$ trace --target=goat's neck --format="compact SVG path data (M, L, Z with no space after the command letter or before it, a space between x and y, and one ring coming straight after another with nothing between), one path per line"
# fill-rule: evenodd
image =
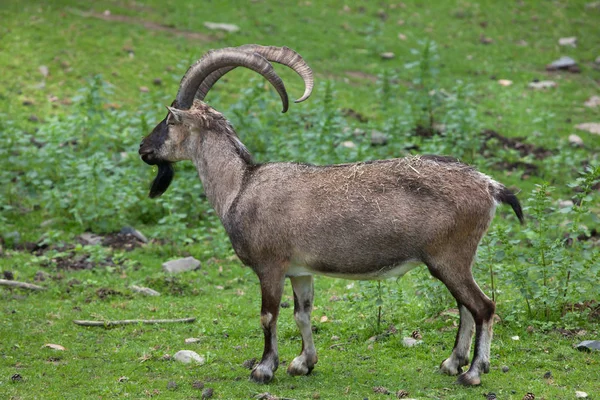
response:
M207 198L221 219L223 219L241 188L244 173L249 163L240 155L239 149L234 142L238 138L231 138L220 132L207 131L199 138L196 150L192 158L204 187ZM239 146L243 146L240 141Z

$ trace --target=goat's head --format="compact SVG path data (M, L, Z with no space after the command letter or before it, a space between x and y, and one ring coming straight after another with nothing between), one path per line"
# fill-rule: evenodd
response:
M251 45L245 45L235 48L227 48L210 51L188 69L181 81L176 98L168 109L167 115L140 144L139 154L145 163L158 166L158 173L151 186L150 197L158 197L166 191L174 175L172 163L191 158L188 150L197 135L202 133L202 113L211 111L201 103L212 86L226 73L239 66L251 69L261 74L274 86L280 96L283 106L282 113L288 110L288 96L282 80L276 73L270 63L272 61L288 66L301 76L305 84L305 93L296 102L305 101L310 95L314 84L312 71L298 53L286 47Z

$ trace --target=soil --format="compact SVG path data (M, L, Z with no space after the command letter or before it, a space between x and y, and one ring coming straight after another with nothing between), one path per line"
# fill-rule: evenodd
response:
M116 249L130 251L134 249L142 246L143 244L139 239L134 236L130 234L116 233L112 233L105 236L102 241L102 245L106 247L110 247Z
M523 142L524 138L512 138L506 137L493 130L488 129L483 131L482 134L485 140L482 147L482 151L488 149L488 141L494 139L498 141L501 147L507 150L517 150L522 157L532 154L536 160L541 160L553 155L552 151L532 144Z

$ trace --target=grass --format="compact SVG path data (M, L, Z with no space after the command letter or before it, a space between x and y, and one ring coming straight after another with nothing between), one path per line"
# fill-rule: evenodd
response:
M577 123L600 122L600 109L582 106L590 96L599 94L600 70L593 62L600 48L597 22L600 10L580 2L437 2L425 5L413 0L395 4L328 2L225 1L217 2L102 0L89 4L68 0L4 2L0 6L0 111L0 187L0 270L12 272L17 280L32 282L39 270L49 274L39 294L0 288L0 398L201 398L201 391L191 386L197 380L214 389L214 398L250 398L264 392L286 398L391 398L373 391L374 386L407 390L413 398L472 399L493 391L502 399L521 399L528 392L545 399L571 399L579 389L595 397L600 391L599 354L574 351L573 346L582 340L598 338L598 322L581 303L599 298L600 254L592 239L565 246L563 235L577 236L598 227L598 189L579 197L584 207L559 207L558 201L578 197L572 186L585 187L580 174L588 164L597 165L600 136L574 129ZM248 43L286 45L301 52L316 73L317 89L312 98L281 116L275 95L248 71L236 71L217 85L206 100L229 117L258 161L284 160L329 163L403 156L412 144L421 152L455 154L519 191L530 223L523 228L502 208L481 248L475 274L483 290L491 294L490 267L494 272L499 320L492 346L492 371L477 388L455 386L452 378L435 373L440 362L451 352L457 321L449 295L421 269L400 280L383 282L381 294L374 283L317 278L314 321L319 363L310 377L290 378L282 364L273 383L264 387L249 382L242 362L260 356L263 341L258 321L260 299L257 278L235 258L222 228L201 195L202 189L189 165L181 165L172 187L158 202L144 198L153 172L136 158L137 143L163 115L187 66L209 49ZM85 230L103 234L131 224L155 240L151 245L129 252L95 246L61 250ZM194 324L89 328L73 326L73 319L174 318L196 316ZM509 138L524 137L523 142L554 152L542 160L493 143L481 152L481 130L490 128ZM290 362L302 343L289 308L282 309L279 325L280 358ZM415 105L435 100L437 122L447 125L448 134L424 139L412 133L421 112ZM203 269L172 278L160 271L162 261L191 254L203 262ZM204 366L185 366L163 358L185 348L197 351L208 359ZM577 59L581 74L545 72L544 66L564 54ZM423 89L423 49L428 39L432 44L430 88L450 98L429 97ZM52 248L41 256L12 248L16 231L21 243L42 241ZM301 83L293 73L278 67L292 97L302 92ZM204 21L237 23L239 33L207 31ZM60 259L88 259L95 267L88 270L63 269ZM526 89L533 79L557 81L558 87L543 92ZM130 291L132 283L155 288L163 295L152 299ZM388 135L388 145L371 147L368 135L373 128ZM405 349L402 338L419 329L425 343ZM577 48L558 46L558 37L577 36ZM568 135L578 133L586 145L578 149L567 144ZM504 166L520 162L535 165L535 172ZM535 190L545 181L555 188L547 194ZM49 342L65 346L64 352L41 347ZM379 57L385 50L396 53L390 61ZM514 84L504 88L496 80L509 78ZM200 337L200 343L184 345L187 337ZM384 319L377 325L378 304ZM284 300L292 304L289 285ZM353 149L339 145L353 140ZM590 185L598 179L589 172ZM45 78L39 66L49 68Z

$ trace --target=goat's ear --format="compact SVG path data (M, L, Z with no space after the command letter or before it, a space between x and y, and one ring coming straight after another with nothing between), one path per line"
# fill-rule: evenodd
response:
M182 124L184 119L185 113L185 111L176 109L176 108L171 107L167 106L167 108L169 112L166 119L167 124L171 125L175 125Z

